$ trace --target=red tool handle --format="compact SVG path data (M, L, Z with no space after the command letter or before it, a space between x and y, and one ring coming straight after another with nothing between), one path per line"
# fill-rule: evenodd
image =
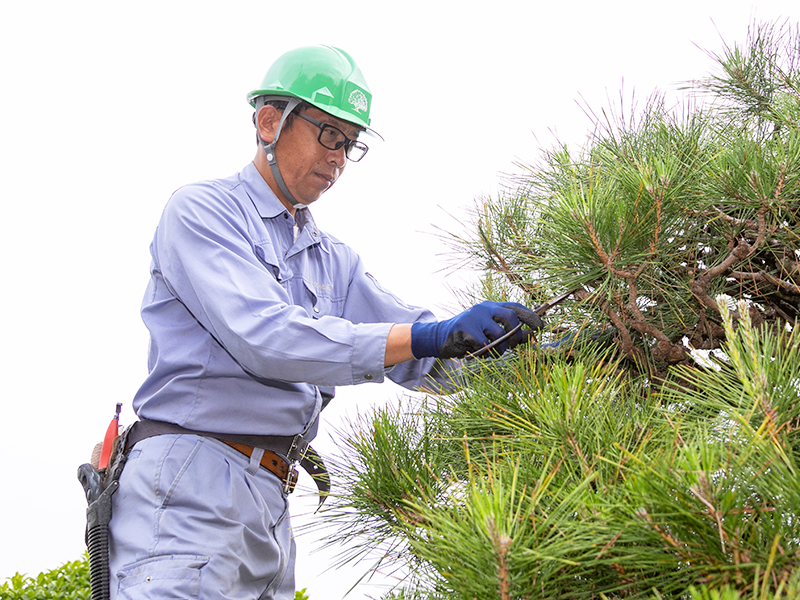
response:
M116 407L116 414L112 419L105 434L99 462L99 469L101 470L107 468L111 456L115 441L119 434L119 419L121 408L121 403L118 403Z

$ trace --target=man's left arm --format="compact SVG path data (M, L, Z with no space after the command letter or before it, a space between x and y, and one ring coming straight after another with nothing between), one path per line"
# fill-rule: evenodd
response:
M411 332L412 324L394 324L389 333L387 340L385 355L385 367L390 367L414 358L411 348Z
M427 309L409 305L387 290L370 274L366 270L361 259L357 257L352 273L342 317L355 323L394 323L386 339L384 360L387 378L408 389L439 387L446 388L452 384L448 373L459 366L453 361L436 359L431 357L416 359L411 352L411 325L417 322L436 322L436 317Z
M531 331L543 327L543 321L535 312L520 304L511 302L482 302L447 320L437 322L429 311L408 306L380 286L374 278L363 270L359 259L355 276L351 281L348 296L348 305L371 309L377 313L372 316L379 322L394 323L387 336L384 359L384 367L397 367L387 372L387 376L397 383L406 387L419 387L421 374L445 384L453 367L447 359L459 359L489 346L497 346L492 351L498 354L530 339ZM359 309L358 314L361 321L369 319L369 313ZM520 329L523 324L529 326L527 330Z

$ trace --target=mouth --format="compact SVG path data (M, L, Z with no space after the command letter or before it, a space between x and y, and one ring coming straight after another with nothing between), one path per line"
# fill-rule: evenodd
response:
M318 173L317 175L324 183L326 188L332 186L336 179L336 176L323 174Z

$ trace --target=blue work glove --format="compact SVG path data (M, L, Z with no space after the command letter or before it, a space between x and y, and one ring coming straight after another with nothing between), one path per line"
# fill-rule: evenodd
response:
M430 323L413 323L411 330L411 349L415 358L431 357L442 358L460 358L478 351L491 342L498 339L513 329L521 322L533 330L540 329L544 324L540 316L521 304L509 302L502 303L485 301L472 307L448 320ZM521 343L527 342L530 337L530 331L522 329L492 349L492 353L499 355Z

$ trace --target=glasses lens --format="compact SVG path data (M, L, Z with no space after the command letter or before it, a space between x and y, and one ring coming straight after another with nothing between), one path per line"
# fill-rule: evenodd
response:
M354 162L360 161L366 154L368 150L367 145L362 142L358 141L352 141L347 149L346 154L348 159Z
M322 125L318 140L323 146L331 150L339 150L345 142L347 138L341 131L334 127L329 125Z
M319 143L329 150L338 150L345 145L346 156L350 161L357 162L362 159L367 152L368 148L365 143L347 138L345 134L337 128L327 124L319 124L320 128L320 133L318 139Z

